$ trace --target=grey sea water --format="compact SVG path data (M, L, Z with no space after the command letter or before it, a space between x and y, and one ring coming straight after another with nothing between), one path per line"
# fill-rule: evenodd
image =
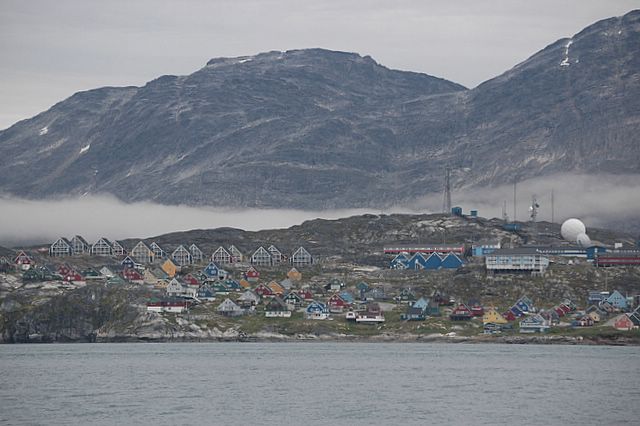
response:
M0 424L82 425L143 424L169 425L322 424L352 425L423 424L494 425L638 425L640 415L640 347L506 345L318 343L248 343L8 345L0 346Z

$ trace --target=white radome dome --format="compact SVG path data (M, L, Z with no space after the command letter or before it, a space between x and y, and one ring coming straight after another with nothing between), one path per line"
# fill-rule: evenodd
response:
M578 235L582 234L586 234L586 228L583 222L578 219L571 218L568 219L562 224L560 232L562 237L567 241L574 243L577 241Z
M585 233L581 233L577 236L576 241L578 245L584 247L588 247L591 245L591 241L589 236Z

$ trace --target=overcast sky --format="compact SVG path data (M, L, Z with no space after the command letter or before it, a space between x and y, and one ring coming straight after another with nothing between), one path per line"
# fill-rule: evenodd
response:
M0 129L38 113L78 91L103 86L141 85L162 74L188 74L203 66L211 57L252 55L263 51L315 47L357 52L363 55L370 55L380 63L391 68L428 73L472 87L503 72L559 38L568 37L597 20L620 15L640 6L640 0L503 0L434 1L424 0L311 0L211 0L165 1L158 0L122 1L59 0L51 1L0 0Z

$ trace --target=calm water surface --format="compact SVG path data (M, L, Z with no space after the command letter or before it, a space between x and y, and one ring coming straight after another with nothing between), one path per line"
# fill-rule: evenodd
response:
M0 345L0 423L57 425L158 424L237 425L248 424L326 424L349 425L371 424L546 425L640 425L640 347L598 347L510 345L296 343L241 343L179 344L156 344Z

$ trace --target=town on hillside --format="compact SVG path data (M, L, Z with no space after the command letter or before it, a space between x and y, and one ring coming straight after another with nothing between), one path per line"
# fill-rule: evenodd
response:
M640 276L640 248L597 243L504 247L501 240L479 240L471 243L393 244L382 247L378 252L386 267L378 268L361 265L336 265L328 258L316 258L304 244L281 251L277 241L245 251L234 242L205 251L194 243L166 246L142 240L128 244L103 238L91 243L77 235L72 238L61 237L45 248L33 251L18 250L12 258L0 257L0 272L11 285L3 287L0 299L9 300L14 292L44 284L60 293L92 285L121 288L125 291L142 291L145 302L139 306L140 315L171 322L178 318L200 320L198 327L231 327L243 331L277 330L292 333L315 329L310 324L324 322L335 332L367 335L392 331L447 335L501 335L527 333L574 333L586 329L632 331L640 329L640 288L636 285L624 289L610 286L607 277L619 277ZM575 283L599 273L604 279L586 281L591 288L580 287L562 295L543 286L562 282L573 275ZM483 292L469 291L480 282L468 277L482 277Z

